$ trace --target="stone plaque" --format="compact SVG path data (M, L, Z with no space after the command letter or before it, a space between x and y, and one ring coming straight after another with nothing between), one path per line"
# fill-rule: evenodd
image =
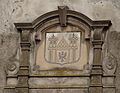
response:
M87 43L85 39L85 34L84 30L80 29L79 28L74 26L68 25L63 31L60 26L53 27L41 33L41 36L39 34L38 37L41 37L41 40L39 44L37 45L36 52L36 65L40 66L40 70L44 70L57 69L61 68L64 69L72 69L83 70L84 66L87 64L88 60L88 54Z
M81 36L80 32L67 32L69 33L61 32L63 33L59 32L61 33L46 33L46 41L45 56L46 62L53 64L57 64L62 65L67 64L71 64L79 61L80 57L80 36L81 38L80 34Z

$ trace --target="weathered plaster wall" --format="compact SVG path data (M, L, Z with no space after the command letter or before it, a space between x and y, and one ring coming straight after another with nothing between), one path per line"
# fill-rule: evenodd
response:
M10 58L14 58L17 50L19 46L19 37L13 23L16 22L30 22L32 21L41 15L47 12L58 9L57 8L57 6L63 5L67 5L71 10L74 10L82 13L86 15L90 18L94 20L99 20L108 19L112 21L112 25L110 29L106 40L105 49L106 51L108 48L108 51L106 55L109 53L111 53L115 58L117 62L117 63L116 80L117 93L119 93L120 91L120 61L119 55L120 57L120 29L119 23L120 25L120 0L0 0L0 93L3 93L3 88L6 82L5 81L5 73L4 66L8 61L9 63Z

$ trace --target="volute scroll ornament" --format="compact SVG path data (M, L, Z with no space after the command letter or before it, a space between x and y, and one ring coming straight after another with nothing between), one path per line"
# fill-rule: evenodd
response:
M10 62L6 64L5 68L7 75L16 75L19 69L19 63L15 61L14 62Z
M111 74L109 75L115 74L116 69L117 65L116 58L110 53L109 53L104 57L103 62L103 68L104 74Z

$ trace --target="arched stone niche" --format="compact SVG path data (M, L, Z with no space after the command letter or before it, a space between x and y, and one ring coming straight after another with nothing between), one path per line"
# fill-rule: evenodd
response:
M31 58L36 60L34 60L35 65L39 66L39 69L42 70L54 70L59 68L59 70L62 69L62 70L65 69L83 70L83 67L88 63L89 49L88 49L90 46L90 29L85 24L81 23L77 20L72 17L69 17L67 20L67 25L62 27L59 21L59 17L55 18L57 19L52 19L49 21L45 23L41 27L37 28L37 32L34 33L33 36L34 37L36 38L34 49L33 49L35 54L34 55L35 58ZM38 39L39 41L39 42L37 41Z
M97 90L97 93L102 93L103 88L102 79L103 72L102 71L102 62L101 57L102 49L102 45L104 42L105 35L107 30L111 24L111 21L107 20L104 20L94 21L89 18L83 14L80 13L72 10L69 10L67 6L59 6L57 10L50 12L47 13L37 18L37 19L30 23L15 23L15 25L17 29L20 34L21 56L20 64L18 73L17 74L18 82L15 88L18 93L28 93L30 89L32 92L43 91L38 89L49 89L47 90L42 90L45 91L49 91L50 88L54 89L53 91L58 91L56 90L55 89L66 89L64 90L59 90L62 91L57 93L65 93L67 87L68 90L72 88L75 93L79 93L75 92L74 88L77 88L79 92L83 93L92 93ZM37 89L39 90L34 90Z

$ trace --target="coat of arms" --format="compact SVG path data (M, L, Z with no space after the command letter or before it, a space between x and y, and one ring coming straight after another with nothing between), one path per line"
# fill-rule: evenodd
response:
M73 63L78 62L78 61L80 57L80 34L81 36L80 32L70 32L66 33L64 32L60 33L60 32L58 33L46 33L46 44L45 53L45 57L46 61L50 63L63 65L65 64L69 64Z

